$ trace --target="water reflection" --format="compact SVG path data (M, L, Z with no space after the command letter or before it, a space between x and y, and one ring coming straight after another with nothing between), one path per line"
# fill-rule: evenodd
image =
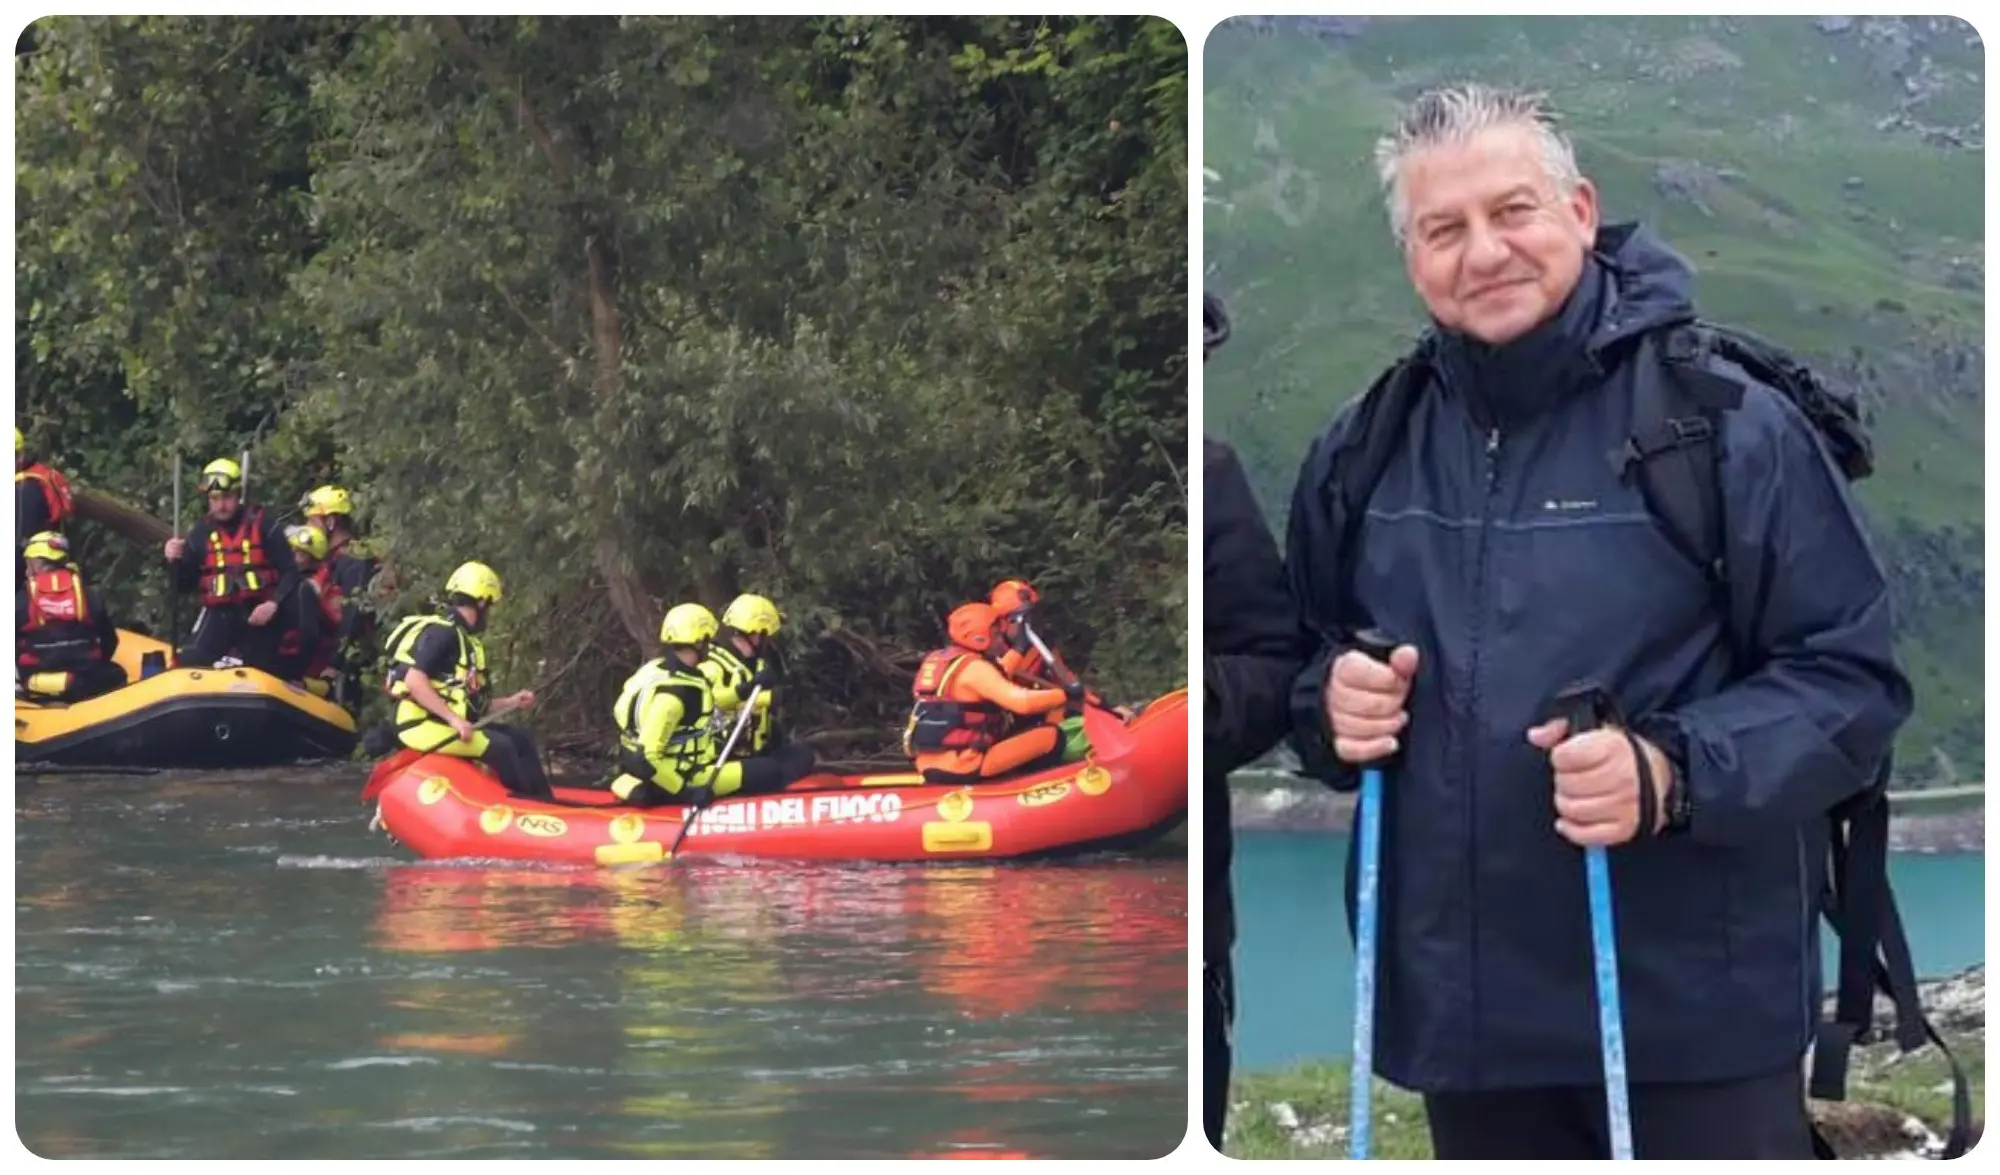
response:
M359 779L304 790L172 780L167 787L24 786L17 798L17 1128L40 1155L148 1157L1157 1157L1186 1133L1186 886L1183 860L1109 860L1063 865L864 866L704 860L630 871L422 864L391 857L353 809Z
M1150 1087L1182 1082L1179 1056L1164 1064L1156 1043L1128 1058L1104 1040L1102 1019L1143 1015L1169 1026L1185 1023L1186 883L1178 863L924 868L705 862L635 871L488 869L416 865L386 872L374 939L383 950L437 956L593 943L616 948L615 991L594 1013L617 1024L623 1038L616 1057L598 1057L631 1091L601 1105L628 1121L597 1141L611 1152L642 1157L779 1157L827 1150L831 1124L852 1140L836 1153L968 1157L1026 1157L1065 1152L1022 1145L1051 1126L991 1127L995 1115L1032 1121L1050 1104L1073 1106L1130 1096L1136 1067ZM929 1135L918 1149L899 1151L868 1136L871 1118L882 1135ZM571 1037L564 1050L575 1059L581 1042Z

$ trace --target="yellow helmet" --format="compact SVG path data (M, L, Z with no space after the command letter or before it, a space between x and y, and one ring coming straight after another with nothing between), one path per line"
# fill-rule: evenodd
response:
M325 533L318 528L310 525L287 527L285 533L289 546L296 550L303 551L317 561L326 560L328 549L328 541Z
M25 451L26 447L24 434L17 424L15 431L15 449L17 453Z
M210 462L203 470L198 484L201 489L209 492L234 490L239 484L242 477L242 470L236 461L226 458L220 458Z
M745 593L737 597L728 607L722 617L722 624L744 634L774 635L780 630L781 620L777 606L765 597Z
M23 550L23 557L30 559L40 559L55 563L66 563L69 559L69 546L67 540L61 533L53 531L43 531L32 536Z
M502 599L502 587L500 577L488 566L479 562L467 562L452 573L445 586L446 594L462 595L487 603L496 603Z
M660 643L670 645L699 645L714 636L718 630L718 622L712 612L698 603L682 603L666 611L660 631Z
M308 516L325 515L353 515L350 492L344 488L326 484L311 491L301 499L299 505L302 512Z

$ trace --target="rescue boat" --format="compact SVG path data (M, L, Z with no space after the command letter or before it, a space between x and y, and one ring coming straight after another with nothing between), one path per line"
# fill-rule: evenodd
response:
M221 768L266 766L313 759L350 757L358 738L354 717L337 703L253 668L166 668L146 677L142 664L152 654L158 665L172 665L173 649L158 639L121 629L115 659L128 673L127 686L71 705L15 698L16 762L90 767Z
M1092 748L1082 759L1035 772L965 785L927 785L916 772L851 776L817 772L779 794L719 800L693 814L680 807L627 808L605 789L557 787L553 803L508 794L493 775L477 762L404 750L381 761L361 798L376 803L375 819L391 838L423 858L496 859L603 865L639 864L690 855L897 862L1045 857L1138 846L1160 837L1185 820L1189 732L1185 688L1153 701L1128 723L1093 707L1084 717ZM684 823L694 821L674 853Z

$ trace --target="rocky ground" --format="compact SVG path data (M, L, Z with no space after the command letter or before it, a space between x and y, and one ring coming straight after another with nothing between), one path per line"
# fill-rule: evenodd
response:
M1950 1121L1951 1074L1934 1045L1900 1055L1891 1041L1858 1049L1850 1069L1848 1099L1840 1103L1812 1102L1813 1115L1839 1157L1851 1159L1940 1158ZM1232 1158L1345 1158L1348 1132L1347 1072L1344 1066L1312 1065L1282 1072L1242 1074L1235 1082L1224 1149ZM1924 985L1923 1000L1932 1025L1945 1040L1970 1081L1974 1142L1983 1129L1984 1061L1984 966ZM1377 1158L1431 1158L1421 1103L1416 1097L1377 1083L1373 1156ZM1877 1018L1889 1014L1885 1003Z

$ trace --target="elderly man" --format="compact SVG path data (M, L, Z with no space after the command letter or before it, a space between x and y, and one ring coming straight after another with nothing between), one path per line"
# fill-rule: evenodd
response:
M1538 98L1472 86L1422 95L1376 153L1394 235L1431 323L1412 351L1322 434L1304 464L1290 511L1287 562L1293 593L1319 648L1292 691L1293 740L1307 769L1338 789L1355 788L1361 764L1385 765L1374 1071L1423 1095L1438 1158L1606 1158L1610 1149L1583 849L1608 846L1634 1153L1641 1158L1812 1158L1801 1060L1815 1033L1820 964L1816 917L1831 811L1877 783L1913 697L1894 655L1888 588L1836 459L1785 390L1715 357L1713 331L1693 331L1690 267L1641 227L1600 225L1598 195ZM1709 480L1712 535L1681 533L1656 497L1671 462ZM1595 682L1603 726L1579 732L1558 716L1554 698L1579 681ZM1652 421L1683 386L1698 388L1715 411ZM1371 626L1392 637L1394 652L1372 660L1355 636Z
M1287 699L1291 681L1303 658L1302 635L1285 583L1277 547L1234 450L1222 441L1204 439L1203 745L1204 823L1203 1015L1204 1055L1203 1125L1208 1142L1220 1152L1226 1117L1234 1017L1232 851L1228 774L1267 752L1282 739L1289 721ZM1204 358L1229 337L1227 313L1219 298L1204 295Z

